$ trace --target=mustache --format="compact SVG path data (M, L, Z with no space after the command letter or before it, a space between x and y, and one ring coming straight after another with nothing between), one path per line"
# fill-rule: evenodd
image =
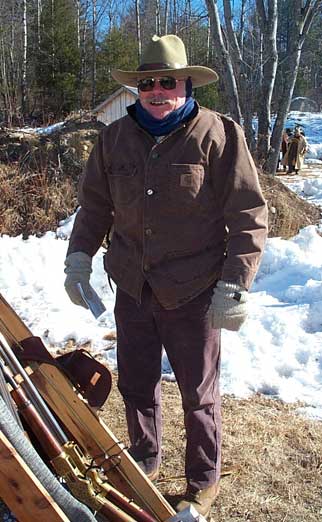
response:
M146 101L150 103L153 102L169 102L169 99L161 95L154 95L147 97Z

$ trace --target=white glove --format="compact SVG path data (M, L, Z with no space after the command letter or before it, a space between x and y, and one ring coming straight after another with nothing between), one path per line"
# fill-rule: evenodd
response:
M248 291L239 285L219 280L214 290L209 312L212 328L218 329L223 328L234 331L238 331L245 320L247 316L247 307Z
M76 252L67 256L65 262L66 269L64 270L67 275L65 281L65 289L70 299L74 304L82 306L88 309L87 305L83 299L78 284L79 282L85 295L90 300L92 296L92 290L89 282L90 280L90 275L92 271L92 258L83 252Z

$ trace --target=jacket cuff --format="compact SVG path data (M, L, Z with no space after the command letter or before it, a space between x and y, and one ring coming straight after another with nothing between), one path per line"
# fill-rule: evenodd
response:
M244 267L240 267L224 266L221 278L223 281L239 285L245 289L249 290L255 278L258 269L251 269Z

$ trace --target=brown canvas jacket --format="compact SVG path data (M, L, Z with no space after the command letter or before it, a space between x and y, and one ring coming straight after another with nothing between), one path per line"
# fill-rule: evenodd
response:
M218 279L237 283L249 288L256 274L267 234L267 209L259 184L256 169L246 145L242 129L230 119L201 107L197 115L190 121L166 136L158 143L128 115L114 122L102 131L89 159L79 187L79 201L81 208L77 214L67 253L82 251L93 257L113 223L113 238L104 258L105 269L118 286L139 302L143 283L147 281L161 304L168 309L176 308L195 297Z

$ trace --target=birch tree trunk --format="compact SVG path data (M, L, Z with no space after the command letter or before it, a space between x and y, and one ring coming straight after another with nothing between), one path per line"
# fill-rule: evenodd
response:
M142 44L141 33L140 14L140 0L135 0L136 23L136 33L138 45L138 63L140 63L142 51Z
M159 36L160 36L161 27L160 10L160 2L159 0L155 0L155 34Z
M168 34L168 30L169 12L169 0L165 0L164 15L164 26L163 35L167 35Z
M240 23L240 30L239 45L242 56L243 55L244 45L244 36L245 18L246 4L246 0L242 0L241 4Z
M276 75L278 59L276 39L277 35L277 0L268 0L266 8L263 0L256 0L256 4L261 32L263 36L263 56L262 83L259 97L260 101L258 111L258 131L257 154L258 159L261 163L266 159L270 146L271 124L271 104Z
M174 34L177 35L178 33L178 13L177 4L177 0L173 0L173 20Z
M51 51L52 71L52 77L54 80L55 76L55 20L55 0L51 0Z
M74 0L74 4L76 9L76 21L77 39L77 46L80 51L81 36L80 38L80 11L81 13L80 4L80 0Z
M97 17L97 7L96 0L92 0L92 68L91 88L92 98L91 100L92 108L94 108L96 104L96 48L96 39Z
M224 14L227 33L227 40L229 47L230 53L233 63L235 78L238 78L238 90L241 109L243 120L243 125L249 149L253 151L256 146L253 128L252 121L254 107L250 96L251 90L251 72L242 54L236 32L233 26L233 19L230 0L224 0Z
M4 107L4 111L6 116L6 122L8 126L11 126L13 117L13 105L11 96L10 91L10 85L8 72L7 61L7 57L3 38L1 38L0 43L0 77L2 85L2 94Z
M228 102L229 111L232 118L239 124L241 125L242 117L237 85L234 73L232 59L226 44L225 44L220 22L217 0L206 0L206 3L211 24L211 30L212 38L217 55L219 64L219 68L225 85Z
M41 0L37 0L37 40L38 52L40 52L41 46L41 19L42 5Z
M184 22L183 33L186 44L186 51L188 63L193 63L193 48L192 33L192 29L191 25L192 17L191 0L185 0L184 17Z
M23 49L22 64L21 87L21 107L22 117L24 117L26 113L27 99L27 5L26 0L23 0L23 15L22 19L23 33L23 43L22 45Z
M211 56L211 33L210 18L208 14L207 21L207 49L206 58L207 64L210 64Z

